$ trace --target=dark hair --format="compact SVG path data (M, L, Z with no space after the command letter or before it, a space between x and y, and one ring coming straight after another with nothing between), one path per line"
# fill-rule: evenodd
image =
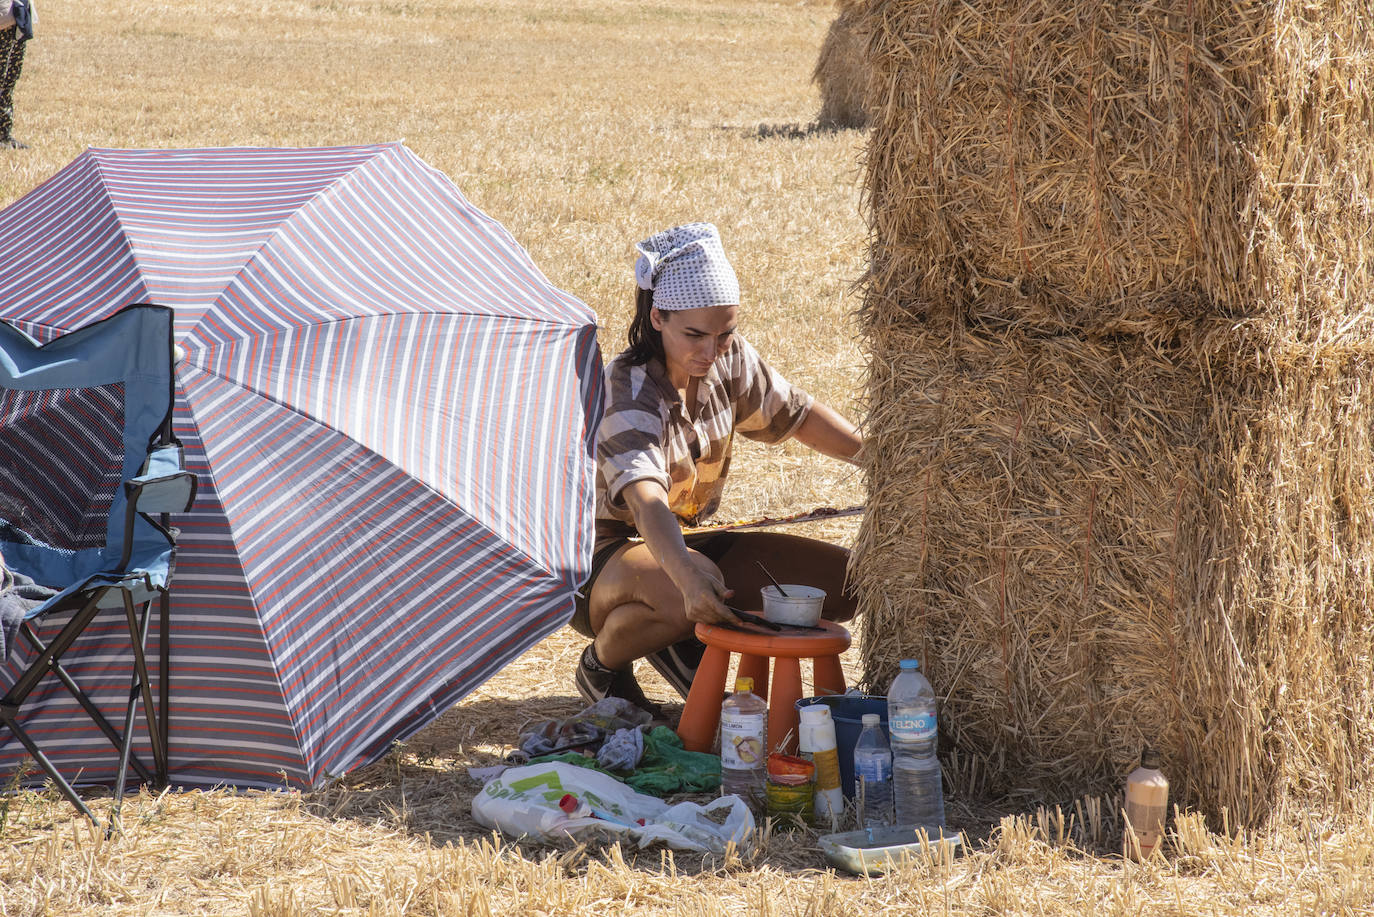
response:
M643 365L655 358L665 361L665 353L660 332L652 326L650 312L653 306L653 291L636 287L636 299L635 314L628 330L628 347L622 352L621 357L628 365L635 366Z

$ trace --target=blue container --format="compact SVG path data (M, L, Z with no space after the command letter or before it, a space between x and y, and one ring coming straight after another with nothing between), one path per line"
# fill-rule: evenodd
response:
M852 799L854 794L854 773L853 752L862 728L862 715L870 713L879 714L882 732L889 738L886 696L856 695L828 695L801 699L795 703L799 714L802 707L819 704L829 707L835 727L837 751L841 776L841 787L846 798Z

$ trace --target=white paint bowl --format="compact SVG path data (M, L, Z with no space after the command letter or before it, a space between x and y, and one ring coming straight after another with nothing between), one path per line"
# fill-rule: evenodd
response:
M771 585L764 587L761 591L763 602L763 615L766 620L774 623L807 626L814 626L819 622L823 605L826 595L825 591L814 587L792 584L781 584L786 595L780 594L777 588Z

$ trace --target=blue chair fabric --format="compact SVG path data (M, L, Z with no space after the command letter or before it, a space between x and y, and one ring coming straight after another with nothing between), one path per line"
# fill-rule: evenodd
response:
M176 531L169 525L170 514L188 510L195 499L197 479L184 468L183 452L171 429L174 387L173 311L160 306L137 305L42 344L15 326L0 322L0 549L6 568L49 592L25 610L11 654L28 652L28 659L0 702L0 728L9 728L60 791L90 820L99 821L24 724L25 703L46 678L56 678L120 753L110 828L116 821L130 766L144 783L167 783L168 595L174 564ZM79 654L79 638L96 620L109 627L109 618L124 625L132 661L128 699L119 729L81 687L67 652ZM159 703L154 703L146 643L155 607L162 615L157 656ZM153 760L151 768L131 753L139 702ZM38 622L50 625L48 640L40 639Z

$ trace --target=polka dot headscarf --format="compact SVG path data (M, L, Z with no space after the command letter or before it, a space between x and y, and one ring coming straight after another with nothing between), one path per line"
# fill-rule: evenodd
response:
M639 288L653 291L653 306L663 310L677 310L739 304L740 294L738 279L724 252L718 232L714 224L700 222L681 225L656 234L635 245L639 255L634 272Z

